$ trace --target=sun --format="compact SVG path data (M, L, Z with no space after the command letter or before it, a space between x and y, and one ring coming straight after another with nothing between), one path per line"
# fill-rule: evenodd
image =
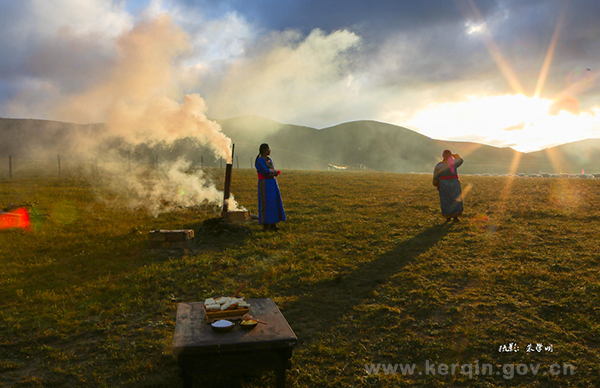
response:
M596 110L582 113L576 96L593 85L595 76L590 69L586 69L585 76L567 78L569 86L552 98L542 98L542 92L549 72L562 25L562 13L559 17L534 90L529 95L525 91L517 74L496 43L474 2L470 1L471 11L467 18L474 21L466 24L466 33L480 36L513 93L501 95L472 94L460 101L441 103L433 103L421 110L414 113L405 125L423 134L436 139L462 141L466 140L499 147L510 147L521 152L537 151L579 139L597 137L596 133L600 125L600 112Z

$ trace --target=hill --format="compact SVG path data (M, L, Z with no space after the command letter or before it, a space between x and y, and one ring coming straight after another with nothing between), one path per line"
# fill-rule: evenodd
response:
M102 133L103 129L103 124L77 124L46 120L26 119L12 119L0 118L0 156L5 156L9 154L30 157L39 157L47 153L68 153L73 151L75 136L81 135L83 137L93 138Z
M461 169L462 173L487 173L496 174L519 173L531 174L540 172L557 173L580 173L582 168L594 173L593 156L600 152L600 139L596 144L589 141L578 142L535 153L522 153L509 148L501 148L469 142L457 142L432 139L404 127L373 121L354 121L318 130L312 128L278 123L264 118L253 116L245 116L224 120L216 120L236 145L236 154L243 161L256 156L259 143L268 142L273 150L273 158L281 168L297 168L325 169L331 164L356 168L364 167L378 171L399 172L420 172L429 173L440 159L443 149L449 149L465 158L465 163ZM581 152L582 148L589 157L582 159Z
M496 174L519 173L531 174L540 172L577 174L583 169L588 173L599 172L594 162L600 155L600 139L591 139L563 145L534 153L522 153L509 148L500 148L469 142L455 142L432 139L404 127L373 121L355 121L321 129L282 123L256 116L243 116L229 119L216 119L223 131L235 144L234 165L244 168L252 168L260 143L269 143L278 169L307 169L322 170L337 166L353 169L363 169L392 172L416 172L429 173L440 159L443 149L449 149L465 158L465 163L461 169L461 173L487 173ZM60 154L72 155L78 152L83 138L88 142L101 139L104 129L103 124L90 124L84 125L51 121L26 119L0 119L0 158L10 154L31 158ZM187 137L169 145L162 143L128 145L119 139L99 140L96 155L103 155L105 150L111 148L124 153L133 151L133 156L140 160L153 160L156 156L167 159L173 159L181 155L195 163L217 166L223 162L213 156L210 150Z

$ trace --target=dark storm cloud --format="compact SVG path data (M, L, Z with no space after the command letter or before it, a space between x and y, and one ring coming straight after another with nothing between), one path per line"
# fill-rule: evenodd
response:
M78 92L89 87L100 79L106 77L106 73L113 61L113 57L108 55L93 35L89 36L79 36L64 29L55 36L45 40L38 49L28 57L24 70L33 75L53 80L65 93Z
M27 10L25 6L25 2L7 1L0 4L0 51L3 55L0 55L0 82L8 82L13 75L21 69L23 57L25 57L30 49L29 45L25 43L23 36L23 25L14 23L15 20L22 19L26 14Z
M310 0L300 1L262 0L254 1L232 0L221 1L216 5L207 0L182 0L183 4L193 7L210 8L216 14L226 12L236 11L244 15L247 19L270 29L279 30L290 29L297 29L305 33L317 28L327 31L350 28L362 29L364 33L377 35L389 30L396 31L425 27L437 24L452 23L462 20L464 16L456 2L445 0L398 1L330 0ZM498 6L494 0L477 1L477 6L484 15ZM466 0L456 0L463 3Z
M355 67L373 71L373 80L388 85L411 83L419 85L423 82L450 82L458 80L484 78L490 82L492 76L500 78L494 84L509 92L510 85L501 79L497 64L487 51L481 36L466 34L468 24L474 27L485 20L495 42L510 65L519 76L526 91L533 92L535 85L555 28L564 10L563 26L553 61L553 71L566 74L580 62L597 60L597 43L600 2L555 0L500 1L494 0L454 0L390 1L334 0L324 1L314 0L296 1L262 0L252 1L228 0L215 3L207 0L181 0L185 6L202 9L214 17L230 12L236 12L250 22L266 30L298 30L307 36L314 28L328 32L347 28L362 37L361 51L354 57ZM546 90L553 93L563 86L549 81ZM387 67L377 66L384 52L387 59L392 58Z

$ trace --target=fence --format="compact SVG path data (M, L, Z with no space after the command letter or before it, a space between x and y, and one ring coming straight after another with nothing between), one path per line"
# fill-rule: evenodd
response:
M151 169L157 169L164 163L174 161L173 157L155 154L132 154L123 154L116 158L99 155L91 157L72 156L59 154L42 158L34 158L30 156L16 155L0 155L0 179L27 178L44 176L45 177L63 177L100 174L103 170L114 171L130 171L142 168ZM206 169L216 168L225 169L226 160L211 156L207 158L197 156L191 160L191 167ZM278 169L317 170L328 170L330 165L309 163L289 163L282 158L278 158ZM241 157L250 163L246 166L244 161L240 167L240 157L236 154L232 163L234 167L255 169L255 156L248 159ZM361 166L357 167L352 166L348 169L359 170L366 168Z
M41 177L68 177L84 175L97 175L104 170L115 171L119 170L128 172L134 169L159 169L162 163L171 162L165 158L161 158L157 154L150 160L143 158L128 157L118 161L112 160L106 160L100 157L85 158L77 157L70 157L58 154L56 156L45 158L35 158L21 157L10 155L0 158L0 179L7 179ZM218 167L223 169L226 164L223 160L215 160L207 166L204 162L203 156L199 163L192 163L191 168L213 168ZM236 160L237 168L239 168L239 160ZM2 165L6 166L6 169L2 168Z

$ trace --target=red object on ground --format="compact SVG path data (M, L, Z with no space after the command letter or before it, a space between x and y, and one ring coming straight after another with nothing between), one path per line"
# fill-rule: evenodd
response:
M30 227L30 221L29 216L27 210L23 208L19 208L12 212L0 213L0 229L19 228L25 229Z

